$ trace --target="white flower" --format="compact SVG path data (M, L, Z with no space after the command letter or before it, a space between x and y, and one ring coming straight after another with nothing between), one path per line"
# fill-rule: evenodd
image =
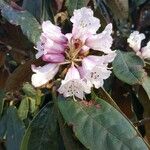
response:
M146 46L141 49L141 53L143 58L146 59L150 58L150 41L149 41Z
M84 98L84 92L86 93L90 93L90 88L87 84L86 86L86 83L82 81L78 70L79 69L75 68L73 65L69 68L64 80L63 79L60 87L58 90L58 92L64 95L64 97L74 96L79 98L82 99Z
M87 38L85 45L89 47L94 50L103 51L101 52L107 53L107 54L112 52L111 49L110 50L113 40L111 36L112 32L112 24L110 24L112 23L108 24L102 33L93 35L91 36L88 37L90 38Z
M95 56L91 55L83 59L82 64L83 71L84 73L84 77L89 84L89 80L91 84L91 86L94 85L96 89L97 88L102 87L104 82L103 80L108 78L110 76L111 72L108 67L107 68L108 63L113 61L116 55L115 51L114 53L111 53L107 55L101 56Z
M36 73L32 75L31 79L33 86L38 87L39 87L45 84L51 80L55 76L59 69L59 65L55 64L54 64L50 63L52 64L47 64L47 65L40 67L42 66L36 67L34 65L30 66L32 67L32 71Z
M75 9L73 14L74 14L71 18L70 20L73 24L73 31L72 31L74 38L81 38L87 34L87 35L91 34L95 34L98 29L99 29L100 25L100 20L97 18L93 16L93 11L91 9L84 7L83 8L76 10Z
M141 47L141 43L144 38L145 40L145 35L143 33L139 33L139 31L134 31L134 32L130 34L129 38L127 39L127 43L128 42L130 47L136 52L138 52L139 51Z

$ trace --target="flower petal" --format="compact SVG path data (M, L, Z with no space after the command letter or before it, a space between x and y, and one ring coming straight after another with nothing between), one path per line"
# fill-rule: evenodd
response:
M91 92L91 88L84 82L82 80L80 77L80 75L78 69L76 68L72 65L68 70L68 71L64 80L63 80L61 85L59 89L58 90L59 93L64 95L64 97L74 96L79 98L82 99L84 98L84 91L85 93L89 93Z
M66 47L62 44L57 43L50 39L47 39L45 43L44 44L44 49L45 53L64 53L65 48Z
M82 36L86 33L89 32L87 33L95 34L98 29L99 29L100 25L100 20L97 18L93 16L93 11L89 8L83 7L83 8L76 10L74 10L74 14L71 18L70 20L73 24L73 30L72 32L74 37L77 38L81 37Z
M34 72L36 73L32 75L31 79L33 86L38 87L39 87L45 84L52 79L54 79L52 78L56 75L57 71L58 73L59 65L55 64L48 64L42 67L40 65L39 67L35 67L33 64L31 67L33 72Z
M68 70L66 76L65 75L65 80L64 81L66 82L70 80L77 79L81 80L80 79L80 75L78 69L76 67L75 68L73 64Z
M141 49L141 54L144 59L146 59L150 58L150 41L149 41L146 46Z
M51 21L44 21L42 24L42 29L44 33L45 36L51 39L56 42L61 43L66 43L67 39L66 38L61 32L61 31L60 27L57 26L51 23Z
M60 53L56 54L52 54L54 53L50 54L47 54L43 55L42 60L43 58L43 61L54 63L59 63L64 62L65 58L63 54L58 54Z
M110 48L111 48L113 40L111 36L112 30L112 24L110 24L112 23L108 24L102 33L90 36L86 41L85 44L87 46L94 50L103 51L101 52L107 53L107 54L112 52Z
M141 47L141 43L144 38L145 40L145 35L143 33L139 33L139 31L134 31L134 32L130 34L129 38L127 39L127 43L128 42L130 47L134 49L133 50L136 52L139 51Z
M97 88L102 87L104 82L103 80L108 78L110 76L111 72L112 71L108 70L106 66L96 66L94 67L90 70L86 70L85 79L90 82L92 82L90 83L96 87L94 88Z

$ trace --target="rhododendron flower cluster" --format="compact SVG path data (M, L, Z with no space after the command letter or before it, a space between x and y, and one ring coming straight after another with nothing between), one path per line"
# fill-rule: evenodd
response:
M110 68L108 66L109 63L113 61L116 55L115 51L111 51L112 42L113 40L111 36L112 32L112 25L111 23L106 26L103 32L98 34L96 33L100 26L100 20L93 16L93 11L90 9L85 7L78 10L75 10L73 15L70 20L73 24L72 33L62 34L60 27L57 26L48 21L43 22L42 27L42 33L36 47L38 51L36 55L36 59L37 58L41 57L44 62L45 60L46 65L38 67L32 65L32 70L36 73L32 75L32 83L35 87L39 87L43 85L48 83L49 81L53 79L56 74L60 75L65 73L65 77L61 82L58 92L66 97L72 96L77 98L84 99L86 93L90 93L92 87L98 88L103 86L104 80L110 76L111 72Z
M135 51L137 55L144 59L150 59L150 40L145 47L141 47L141 43L143 39L144 40L145 39L145 35L143 33L139 33L139 31L134 31L134 32L130 34L129 38L127 39L127 43L128 42L130 47Z

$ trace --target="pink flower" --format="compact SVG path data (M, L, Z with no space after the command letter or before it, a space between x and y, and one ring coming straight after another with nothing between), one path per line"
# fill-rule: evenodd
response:
M59 89L58 90L59 93L64 95L64 97L75 96L81 99L85 98L84 97L84 92L86 93L90 93L91 91L89 86L84 83L86 82L82 81L82 80L79 73L78 69L72 65L70 68L69 68L64 80L62 80L62 83Z
M65 61L65 59L64 55L59 53L57 54L53 53L55 54L51 53L53 54L47 54L43 55L42 59L47 62L52 63L60 63Z
M134 31L134 32L130 34L129 38L127 39L127 43L128 42L130 47L137 53L135 54L144 59L149 59L150 57L150 40L145 47L141 48L141 44L142 40L146 39L145 38L145 35L143 33L139 33L139 31Z
M59 74L64 73L63 69L67 68L65 79L61 83L60 88L59 86L58 92L66 97L73 96L74 100L76 96L78 99L84 99L86 93L90 93L92 87L98 88L103 86L104 80L108 78L111 73L110 68L108 68L108 64L112 62L116 55L115 51L111 51L112 42L113 40L111 36L112 32L112 24L108 24L102 33L96 33L100 26L100 20L93 16L93 11L90 9L85 7L78 10L75 10L73 15L70 20L73 24L72 33L68 33L65 35L62 33L60 27L54 25L49 21L43 22L42 27L43 32L38 43L36 48L38 51L36 58L42 57L42 60L48 64L44 66L36 68L32 66L32 70L36 73L32 75L32 83L36 88L44 84L48 83L48 81L52 79L58 72ZM90 55L91 52L96 50L102 52L108 55L97 56ZM65 68L60 66L65 65ZM61 73L58 68L61 68Z

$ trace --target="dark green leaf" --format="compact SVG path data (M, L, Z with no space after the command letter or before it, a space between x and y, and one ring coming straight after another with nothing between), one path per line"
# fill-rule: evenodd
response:
M137 0L135 1L134 1L137 7L145 3L147 0Z
M0 92L0 117L1 119L1 115L3 111L4 99L5 94L4 93L1 89Z
M7 19L10 23L17 25L20 25L23 32L28 38L29 40L35 44L39 39L39 37L41 33L41 29L40 25L34 17L29 12L25 11L21 11L14 9L5 2L2 0L0 2L0 7L2 16Z
M29 101L28 97L24 97L21 101L18 111L18 113L19 117L23 120L27 118L29 110Z
M7 150L20 150L20 146L21 142L25 129L25 127L23 123L18 116L17 111L17 110L14 106L10 106L7 110L7 117L8 115L7 123L7 127L6 140L6 144Z
M45 21L46 20L52 20L50 21L54 22L54 18L55 14L54 15L53 8L52 3L54 3L50 0L43 0L42 3L41 17L41 22Z
M143 69L144 65L144 63L142 59L141 59L137 56L136 56L134 52L127 52L117 51L117 55L114 61L113 62L113 71L117 78L131 85L136 84L142 84L143 79L145 75L145 73Z
M74 10L77 9L79 9L83 7L86 7L89 2L89 0L66 0L66 6L68 11L70 15L72 15Z
M74 136L73 132L72 132L71 128L69 128L67 124L66 125L61 114L59 113L58 121L59 123L60 132L63 139L64 145L66 149L67 150L79 150L83 149L81 150L86 150L86 149Z
M7 112L4 111L4 112L1 118L0 119L0 139L3 139L4 135L5 136L7 124Z
M144 78L142 85L147 94L147 95L150 101L150 77L145 77L147 78Z
M36 116L31 123L28 128L23 139L21 147L21 150L46 150L51 149L53 150L58 149L58 145L57 128L57 124L56 115L54 112L54 107L52 103L48 103Z
M72 100L62 101L58 102L60 110L64 118L69 125L71 125L76 136L81 142L85 147L91 150L124 150L128 149L133 150L148 150L148 148L144 142L141 137L138 136L136 131L130 123L114 108L106 102L100 99L94 99L97 101L91 105L91 102L88 106L86 102L76 102Z
M36 19L40 20L40 16L41 18L40 14L41 16L41 5L42 1L40 0L31 0L33 1L29 0L23 0L23 4L22 7L31 13Z

